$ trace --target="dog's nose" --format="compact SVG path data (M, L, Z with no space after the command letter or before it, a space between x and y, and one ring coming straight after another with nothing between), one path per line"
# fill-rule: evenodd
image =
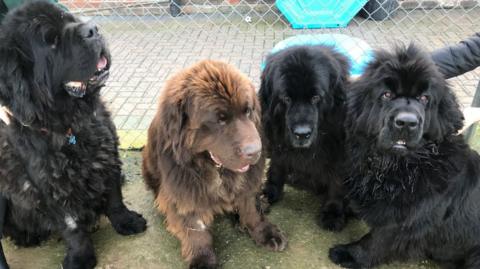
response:
M80 27L80 33L82 37L89 39L89 38L93 38L98 36L98 27L91 21L84 24Z
M310 138L312 131L311 127L310 127L306 125L298 125L300 126L296 126L293 130L293 133L298 140L302 140Z
M397 129L403 129L414 130L418 128L419 122L419 118L414 113L408 112L400 112L395 116L394 120L394 124Z
M261 151L261 144L259 143L253 143L245 145L241 149L241 154L243 158L248 159L254 159L258 157Z

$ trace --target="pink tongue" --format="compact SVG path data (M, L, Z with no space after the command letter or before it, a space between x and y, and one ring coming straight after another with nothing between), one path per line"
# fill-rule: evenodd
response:
M237 171L243 173L247 171L248 171L250 165L247 165L241 168L236 170Z
M102 56L99 60L97 64L97 70L101 70L105 68L106 68L108 62L106 58L107 57Z

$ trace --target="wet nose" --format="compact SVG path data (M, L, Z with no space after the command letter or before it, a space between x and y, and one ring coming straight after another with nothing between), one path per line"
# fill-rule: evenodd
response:
M306 125L298 125L300 126L296 126L293 130L293 134L295 135L296 139L300 140L309 139L311 135L312 131L311 127L310 127Z
M261 144L259 143L253 143L245 145L241 149L241 154L243 158L250 159L254 159L258 157L261 151Z
M411 130L415 130L417 129L419 124L419 120L418 116L413 113L409 112L400 112L395 116L394 120L394 124L397 129L402 129L400 130L406 129Z
M90 21L84 24L80 27L80 35L85 38L90 39L88 38L93 38L98 36L98 28L95 23L94 23Z

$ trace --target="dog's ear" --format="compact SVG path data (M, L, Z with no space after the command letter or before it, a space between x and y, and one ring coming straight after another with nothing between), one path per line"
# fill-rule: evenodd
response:
M0 61L0 72L2 75L0 79L0 101L2 105L7 107L11 111L14 116L24 124L29 125L38 120L43 118L44 113L43 111L41 90L36 82L34 78L33 69L34 63L23 57L22 53L14 48L6 48L2 45L0 49L0 57L3 61Z
M273 60L271 58L267 58L265 67L261 75L261 81L260 88L258 94L260 100L260 104L261 106L264 110L271 106L273 90L273 81L272 81L274 69L272 63L269 63Z
M252 119L258 129L262 128L261 127L262 108L262 107L260 104L259 97L258 99L256 95L254 95L253 108L253 112ZM253 84L251 84L252 91L255 92L255 88Z
M161 124L164 126L158 126L164 132L161 132L161 138L164 142L164 150L168 150L171 149L174 159L179 163L186 163L191 160L192 152L191 153L194 138L190 132L186 130L189 119L188 111L189 107L189 99L188 95L183 98L176 98L172 96L167 96L160 103L160 110Z
M345 127L349 130L346 134L355 134L360 131L361 132L366 132L366 130L369 126L368 121L370 115L369 111L375 106L372 100L369 95L368 90L371 86L370 82L367 82L368 78L361 77L357 80L349 84L346 95L347 96L346 107L346 114Z
M344 106L346 99L346 89L348 81L350 65L348 59L344 56L338 53L335 53L331 61L330 82L329 88L333 90L334 104L335 107Z
M273 113L275 105L272 103L274 98L273 93L273 72L274 68L270 61L271 57L267 58L265 67L262 73L261 78L260 88L258 94L258 100L256 101L257 105L262 109L257 111L261 120L261 126L256 123L257 129L260 132L262 141L263 148L265 152L269 152L268 147L269 149L270 145L268 138L273 136L272 132L273 130Z
M4 33L0 39L0 75L0 103L8 108L16 118L26 125L29 125L38 120L44 120L45 114L45 110L53 99L49 90L50 85L48 80L50 76L45 72L48 72L48 68L45 55L34 55L30 47L32 44L28 42L24 44L17 44L15 40L8 39L8 33ZM0 31L8 31L2 28Z
M431 122L428 133L431 139L438 141L442 141L446 137L452 135L457 134L460 129L462 129L464 117L459 105L454 94L448 86L445 86L444 94L439 101L438 106L438 113L432 110L432 115Z
M273 103L274 95L273 97L274 91L273 87L274 69L274 65L276 64L271 62L275 59L267 58L265 67L261 75L261 79L260 88L258 94L259 99L262 112L262 117L263 125L269 124L270 119L273 115L274 104Z

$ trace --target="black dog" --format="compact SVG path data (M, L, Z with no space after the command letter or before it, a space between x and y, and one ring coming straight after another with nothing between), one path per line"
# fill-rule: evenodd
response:
M38 244L53 232L60 232L67 244L67 254L62 268L93 268L96 263L94 249L87 230L95 223L100 214L106 214L117 232L126 235L145 231L146 223L142 216L127 209L122 201L121 188L121 163L118 152L118 137L109 113L100 99L99 92L108 76L110 64L110 55L103 39L95 25L81 22L70 14L47 2L32 2L8 14L2 24L0 32L0 102L6 109L7 116L0 124L0 191L8 200L4 234L11 237L17 245L30 246Z
M348 268L368 268L395 260L431 259L448 268L480 268L480 156L466 145L462 136L455 133L462 127L463 117L453 93L429 56L414 46L398 48L394 53L379 51L360 79L352 84L349 90L346 125L347 131L347 151L349 155L350 176L346 182L353 209L371 226L371 231L357 242L336 246L330 250L330 257L333 262Z
M320 224L325 228L331 230L340 230L345 226L346 218L342 180L339 169L344 159L344 141L345 137L343 127L345 112L345 87L347 82L349 65L347 59L329 47L321 46L300 46L286 49L270 56L267 60L266 67L262 75L261 87L259 92L262 108L263 127L265 134L265 143L271 160L264 193L270 203L277 201L282 195L285 182L298 187L318 193L325 193L325 201L320 216Z

